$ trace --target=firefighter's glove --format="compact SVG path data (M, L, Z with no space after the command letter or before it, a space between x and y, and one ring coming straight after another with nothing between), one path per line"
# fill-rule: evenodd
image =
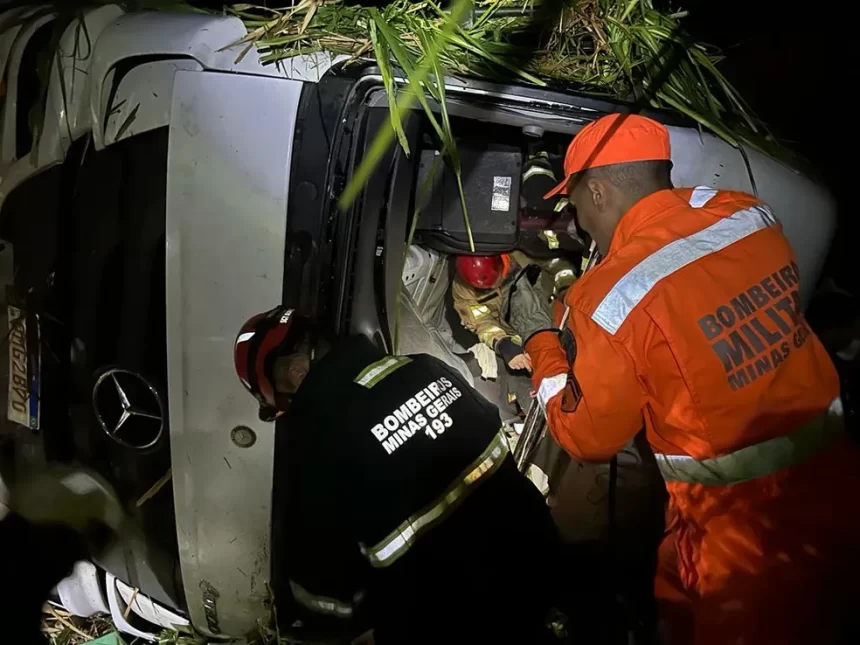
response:
M91 554L95 554L106 548L119 531L124 520L124 514L121 504L109 484L95 472L63 465L53 465L46 468L34 470L10 489L9 509L35 525L56 525L68 527L80 535Z
M481 377L484 379L496 379L498 375L498 366L495 352L487 345L483 343L478 343L468 349L475 357L481 370Z
M530 337L539 331L555 329L551 317L551 309L548 297L539 286L534 285L524 276L511 287L506 295L502 304L502 312L509 312L509 324L523 340L524 347Z
M523 347L507 337L496 342L496 351L502 358L507 366L511 369L517 371L522 370L526 370L530 372L532 368L530 359L524 352Z

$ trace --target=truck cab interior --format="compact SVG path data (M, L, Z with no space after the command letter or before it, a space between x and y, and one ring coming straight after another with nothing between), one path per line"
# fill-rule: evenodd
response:
M504 421L529 407L525 400L513 405L505 386L506 378L482 379L476 359L468 350L480 341L475 333L464 326L453 306L452 283L456 279L455 260L460 255L495 255L517 251L538 262L560 258L579 268L588 249L585 233L577 230L571 208L561 196L544 200L543 195L563 177L562 158L570 138L557 135L537 137L532 130L454 118L451 125L457 137L463 189L468 217L468 228L455 173L442 157L440 146L426 132L420 141L422 146L414 154L416 163L413 224L415 229L407 249L403 272L403 285L420 318L465 365L475 380L475 386L500 408ZM501 362L498 369L514 374Z
M465 375L488 399L497 403L504 421L517 414L499 383L504 379L483 380L475 357L467 350L478 342L477 336L463 326L453 306L452 290L457 255L495 255L518 251L535 260L566 259L578 272L591 244L587 235L576 226L573 211L564 198L543 199L543 194L561 180L563 156L572 136L566 131L551 132L538 119L508 123L497 119L505 112L464 103L459 111L452 104L451 128L457 143L468 227L455 173L427 116L414 110L404 124L411 154L394 145L374 172L361 196L351 208L355 259L350 271L345 271L345 288L352 291L349 331L375 337L387 350L405 354L426 353L437 356ZM365 104L364 117L356 126L365 134L358 141L365 150L388 117L387 104L379 104L371 96Z

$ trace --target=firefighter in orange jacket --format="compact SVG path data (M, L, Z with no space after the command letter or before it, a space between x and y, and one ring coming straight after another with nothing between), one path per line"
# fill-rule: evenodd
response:
M671 643L779 643L842 642L855 595L846 590L860 572L860 516L855 509L860 483L858 453L844 433L837 375L824 348L804 320L799 299L800 277L793 252L770 208L748 194L703 187L672 189L669 135L663 126L642 116L611 114L581 129L567 150L564 181L553 192L566 192L582 225L605 257L567 292L565 316L555 324L545 316L511 322L522 332L533 367L533 382L553 436L577 459L607 460L644 426L670 494L667 534L661 547L655 591ZM511 297L529 298L524 288Z

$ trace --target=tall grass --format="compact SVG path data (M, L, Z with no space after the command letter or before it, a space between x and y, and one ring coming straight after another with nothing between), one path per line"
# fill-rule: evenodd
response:
M275 64L294 55L325 51L357 58L372 54L377 60L389 100L391 127L380 132L340 199L342 208L352 203L372 170L395 139L409 153L401 119L417 100L444 147L446 160L459 179L459 163L444 103L444 75L470 75L505 81L517 80L538 85L563 85L591 94L681 112L735 146L748 145L772 153L777 149L765 128L716 67L721 55L711 47L694 41L681 27L684 12L670 14L655 9L651 0L455 0L447 11L431 0L394 0L381 10L345 4L340 0L300 0L284 10L273 10L247 4L230 6L227 11L242 18L249 30L243 55L255 47L262 62ZM407 81L406 89L399 93L394 79L394 65L401 70ZM430 97L439 106L437 115L427 103Z

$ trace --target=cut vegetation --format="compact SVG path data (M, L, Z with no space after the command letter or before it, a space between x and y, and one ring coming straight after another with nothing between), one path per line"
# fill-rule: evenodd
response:
M444 9L431 0L396 0L380 10L347 4L339 0L302 0L280 11L250 4L231 5L224 10L243 19L249 31L240 55L248 55L254 47L262 62L274 64L297 55L325 51L357 58L375 54L388 92L392 116L392 131L379 134L384 140L364 160L372 168L395 135L408 152L400 119L416 97L438 131L444 145L451 137L444 113L441 124L431 112L426 98L439 102L443 92L439 79L446 74L474 76L503 81L513 76L536 85L566 85L587 93L633 103L634 109L646 107L672 109L686 115L735 146L748 145L773 153L778 148L764 127L716 67L721 57L711 46L696 42L682 29L681 20L687 12L666 13L654 8L652 0L477 0L456 0ZM370 171L363 167L342 196L342 206L352 202ZM403 102L395 99L394 65L401 70L408 83L409 94ZM449 162L457 170L454 148L445 144Z

